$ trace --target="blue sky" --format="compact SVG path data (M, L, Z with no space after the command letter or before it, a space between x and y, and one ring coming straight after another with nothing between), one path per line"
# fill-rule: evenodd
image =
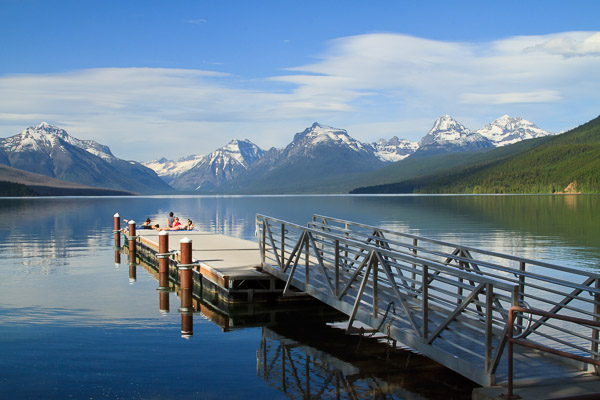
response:
M280 1L57 1L3 0L0 6L0 137L11 136L43 121L62 127L74 136L107 144L118 157L143 161L165 156L172 159L192 154L205 154L235 138L248 138L264 148L285 146L295 134L316 121L346 130L358 140L369 141L396 136L416 141L428 132L438 115L449 114L474 131L504 114L522 117L549 131L558 132L571 128L600 115L600 36L598 20L600 1Z

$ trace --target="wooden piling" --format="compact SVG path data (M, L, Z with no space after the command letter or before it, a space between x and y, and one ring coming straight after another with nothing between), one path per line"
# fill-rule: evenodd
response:
M164 290L168 289L169 283L169 257L167 253L169 252L168 238L168 232L162 230L159 234L159 253L158 257L159 271L159 290Z
M129 263L131 264L135 264L136 260L136 225L135 221L131 220L128 223L128 230L129 236L128 236L129 258Z
M192 289L192 271L191 267L192 261L192 240L186 237L184 237L180 242L180 248L181 252L179 269L180 275L180 286L182 290L187 289Z
M119 248L121 247L121 243L120 241L121 237L120 226L120 216L118 213L114 213L114 233L115 247Z
M184 237L180 242L180 248L181 252L180 257L179 273L181 294L181 306L180 311L182 314L182 337L184 334L183 324L184 318L184 314L193 312L192 301L192 291L193 287L192 274L192 240L186 237Z

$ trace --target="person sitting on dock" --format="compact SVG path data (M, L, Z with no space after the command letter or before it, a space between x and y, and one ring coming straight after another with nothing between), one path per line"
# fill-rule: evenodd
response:
M175 219L174 213L171 211L167 219L167 228L172 228L174 223Z
M194 228L193 223L191 219L188 219L185 225L181 224L178 217L175 217L174 224L173 222L173 226L174 227L162 229L165 230L173 231L184 230L193 230Z
M151 225L151 219L149 218L147 218L143 224L139 226L139 229L149 229L160 230L159 224L153 225ZM128 223L128 219L124 219L122 220L126 223ZM125 231L127 229L122 229L122 231Z
M151 219L149 218L147 218L145 222L141 225L141 229L149 229L160 230L159 224L153 225L151 225Z

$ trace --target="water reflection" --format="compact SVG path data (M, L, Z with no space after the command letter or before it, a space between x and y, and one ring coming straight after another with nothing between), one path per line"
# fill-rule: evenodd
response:
M119 267L121 263L121 251L120 247L116 247L114 251L115 259L114 257L115 263L115 267Z
M132 284L136 282L137 280L137 265L134 263L130 263L129 266L129 283Z
M164 226L169 210L184 218L192 218L198 229L254 240L254 222L257 212L304 225L315 214L321 214L448 241L467 241L482 247L491 246L492 250L517 252L534 247L565 247L574 255L585 253L583 258L593 256L597 262L600 245L597 240L599 229L600 196L596 195L528 196L246 196L232 197L218 196L103 198L0 199L0 217L8 242L22 244L12 252L15 258L24 259L44 254L47 270L60 270L60 260L95 250L107 242L107 232L111 232L113 217L116 211L124 218L142 220L147 217ZM547 257L562 259L561 255L550 252Z
M181 316L181 338L192 339L194 334L194 318L199 317L219 326L224 333L251 328L261 327L261 336L257 346L257 375L269 385L285 394L287 398L311 399L350 398L470 399L471 391L477 385L423 356L401 348L382 338L373 338L356 335L347 335L342 327L348 317L323 304L313 300L272 304L223 304L211 294L197 289L181 289L172 273L167 288L158 287L160 313L169 312L169 295L172 293L179 297L180 303L178 310ZM139 258L139 265L155 279L162 279L157 266Z
M160 312L165 314L170 312L170 293L168 290L164 289L159 289L159 310Z
M181 334L182 338L184 338L188 339L193 336L193 312L191 311L181 311Z
M260 347L257 353L257 375L279 390L287 394L289 398L314 399L329 398L397 398L424 399L433 398L456 399L469 399L471 391L476 385L420 355L404 350L394 348L378 339L346 335L343 330L325 325L309 324L297 325L279 326L263 329Z
M302 397L302 393L318 394L319 371L347 384L373 388L388 396L392 393L442 399L446 391L456 390L461 378L438 375L436 367L415 365L415 355L410 355L409 369L404 368L408 355L400 356L395 364L387 362L386 345L372 351L371 362L368 354L354 353L359 339L336 334L318 327L298 326L297 320L336 320L325 311L305 306L300 310L287 303L272 309L251 304L229 308L205 293L193 294L193 337L182 341L179 330L187 331L188 320L180 320L178 290L173 282L164 284L157 272L140 264L131 271L136 285L129 285L129 254L114 251L112 218L116 212L129 219L142 220L147 217L164 226L169 211L193 220L198 228L254 241L254 219L257 212L305 225L313 213L333 216L416 234L537 259L542 258L561 265L600 266L600 196L313 196L68 198L0 199L0 332L0 367L6 376L0 382L0 397L81 398L87 397L162 398L222 397L225 386L232 397ZM309 382L300 381L301 391L294 386L290 362L286 366L286 392L281 391L281 377L270 373L284 368L282 364L271 371L273 357L266 358L268 367L256 378L254 353L261 350L262 326L272 333L264 333L267 346L276 347L292 341L359 369L357 373L340 377L341 372L319 369L316 354L310 353ZM166 386L156 387L156 374L165 374ZM293 360L306 360L307 354L288 352ZM325 391L335 397L337 389L330 384ZM156 298L156 286L167 287ZM166 365L168 369L151 369L156 365ZM437 393L428 392L427 386L438 389ZM190 369L189 359L197 360ZM313 340L310 331L319 336Z
M193 334L193 315L194 309L192 305L192 288L186 288L180 290L181 307L178 309L181 314L181 334L183 338L190 338Z

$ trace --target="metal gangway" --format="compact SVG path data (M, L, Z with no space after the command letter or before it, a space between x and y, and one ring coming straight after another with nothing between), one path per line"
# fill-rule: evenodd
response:
M256 225L263 270L286 281L284 295L308 294L349 315L348 330L364 333L379 331L485 387L508 381L507 350L509 308L518 306L547 312L543 317L522 313L515 318L512 336L529 343L531 347L517 346L513 356L514 380L561 377L593 372L600 362L599 344L599 328L582 324L581 319L600 321L600 274L422 237L345 220L317 215L305 226L262 215L256 215ZM555 354L574 354L575 360L540 351L536 347L556 349ZM551 315L564 315L577 318L578 323L554 319Z

